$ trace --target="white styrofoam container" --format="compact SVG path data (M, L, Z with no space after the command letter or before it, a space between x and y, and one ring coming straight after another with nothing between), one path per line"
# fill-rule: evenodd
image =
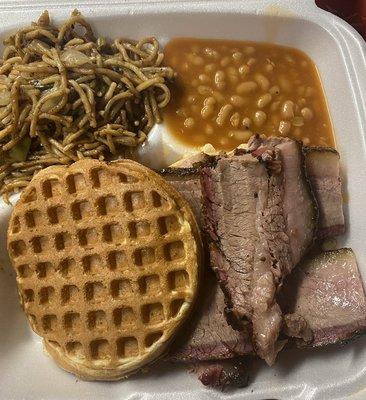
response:
M31 6L28 1L14 0L0 5L0 38L35 19L46 7L57 22L64 20L75 6L90 20L99 34L111 37L128 37L137 38L154 34L163 44L172 37L180 36L265 41L296 47L306 52L316 63L323 83L335 131L338 149L341 154L345 189L349 199L346 205L347 233L339 242L340 246L351 246L355 251L364 281L366 281L366 255L364 244L366 229L366 214L363 207L366 203L366 143L365 139L366 117L366 45L360 36L348 25L338 18L315 7L313 0L179 1L134 1L100 0L96 1L80 0L76 3L68 1L35 1ZM6 230L10 207L0 204L0 400L37 399L65 399L69 400L100 399L219 399L224 398L261 400L271 398L286 400L366 399L366 337L362 337L343 347L331 347L314 351L291 350L282 352L275 367L269 368L259 361L252 367L251 383L248 388L225 393L204 388L193 375L188 374L183 367L153 366L148 374L134 376L126 381L114 383L84 382L61 370L43 354L40 339L32 333L18 303L14 274L9 264L6 249ZM148 162L158 158L167 164L189 149L181 147L165 130L163 124L154 129L143 156ZM154 151L154 159L147 157Z

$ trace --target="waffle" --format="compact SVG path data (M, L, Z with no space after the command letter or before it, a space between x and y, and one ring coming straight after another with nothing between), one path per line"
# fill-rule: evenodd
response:
M81 160L68 167L63 166L49 167L36 175L22 194L12 213L8 230L8 250L17 275L18 288L22 304L32 329L43 338L45 349L61 367L84 379L95 380L116 380L135 372L163 355L192 308L199 280L202 250L198 227L189 206L173 187L152 171L132 161L126 160L106 164L95 160Z

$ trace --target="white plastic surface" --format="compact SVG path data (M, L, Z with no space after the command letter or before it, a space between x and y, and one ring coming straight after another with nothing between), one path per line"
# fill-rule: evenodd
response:
M174 36L183 36L268 41L299 48L307 53L317 64L323 82L335 130L338 149L341 154L345 189L348 199L346 205L347 233L338 244L352 247L356 253L362 275L366 282L366 254L365 250L366 224L366 155L365 151L366 105L366 45L358 34L341 20L316 8L312 0L200 1L169 1L153 2L100 0L96 3L80 0L77 4L67 1L38 1L29 6L29 2L17 0L0 5L0 37L4 38L9 32L36 19L45 7L57 21L64 20L76 5L92 23L98 33L111 37L129 37L137 38L153 34L163 43ZM248 388L226 393L204 388L192 374L188 374L183 367L153 366L148 374L135 376L126 381L111 383L84 382L61 370L43 354L40 339L31 332L18 302L14 274L9 265L5 246L7 225L10 209L2 205L0 209L0 400L16 400L65 399L70 400L99 399L118 400L132 399L256 399L307 400L366 399L366 337L362 337L343 347L331 347L315 351L305 350L291 350L282 352L275 367L269 368L259 361L252 367L251 383ZM189 150L174 142L162 125L155 128L149 143L143 151L147 161L160 160L167 163Z

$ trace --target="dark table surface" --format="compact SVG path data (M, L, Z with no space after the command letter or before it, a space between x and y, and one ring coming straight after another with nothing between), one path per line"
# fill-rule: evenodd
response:
M366 0L316 0L316 4L320 7L340 17L350 24L366 39Z

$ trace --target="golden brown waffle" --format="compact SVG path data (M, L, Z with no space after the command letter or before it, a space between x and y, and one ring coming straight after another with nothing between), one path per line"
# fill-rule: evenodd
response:
M33 330L44 338L45 348L61 367L85 379L113 380L122 378L158 358L167 348L177 330L188 315L197 292L201 254L199 231L189 206L173 187L152 171L132 161L124 160L108 164L93 160L81 160L70 166L49 167L36 175L21 196L13 211L8 231L8 250L17 275L18 286L23 306Z

